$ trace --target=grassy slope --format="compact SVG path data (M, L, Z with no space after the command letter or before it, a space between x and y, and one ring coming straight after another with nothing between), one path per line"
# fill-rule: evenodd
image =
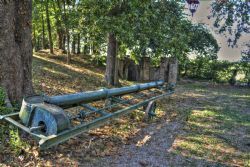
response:
M177 88L176 95L168 100L168 104L164 103L160 104L159 112L163 116L153 121L159 123L158 119L164 119L167 117L175 121L183 121L183 127L175 139L170 151L170 157L180 156L188 158L204 160L204 166L207 162L214 162L219 165L224 164L245 166L250 165L249 161L250 157L250 93L250 89L234 89L231 87L214 86L204 83L181 83ZM27 164L30 166L36 165L45 166L57 164L71 166L78 164L100 164L100 157L110 156L114 155L121 146L129 142L130 138L143 128L150 126L150 123L143 122L141 114L137 113L132 113L124 119L114 121L112 127L106 126L96 130L91 131L88 135L82 135L71 140L53 149L38 154L36 146L27 148L17 156L11 151L4 155L0 153L0 165L23 165ZM71 65L66 65L66 57L60 56L51 56L44 52L39 52L34 55L33 72L34 86L38 94L45 93L51 95L90 90L94 90L106 86L103 79L105 68L101 67L96 67L89 61L87 57L78 56L74 56ZM192 166L192 162L183 160L184 165ZM128 82L122 82L123 85L132 84ZM165 117L162 111L166 112Z

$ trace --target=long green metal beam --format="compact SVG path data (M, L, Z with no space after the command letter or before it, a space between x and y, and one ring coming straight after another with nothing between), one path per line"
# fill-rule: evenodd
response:
M155 88L161 86L162 86L166 83L163 81L156 81L154 82L140 84L124 87L119 88L107 89L103 89L95 91L90 91L78 93L63 95L47 97L44 98L44 101L47 103L56 105L63 108L68 108L72 107L72 105L87 103L97 101L103 99L107 99L110 97L116 96L120 96L126 94L132 93L145 90L148 89Z
M144 101L137 104L133 105L129 107L101 117L94 120L88 123L77 126L69 130L63 132L57 135L56 135L41 139L39 142L40 148L42 150L47 149L51 147L61 143L71 138L89 130L100 126L111 120L116 118L122 115L127 114L136 109L143 106L151 101L159 99L165 97L163 96L168 96L174 93L174 91L167 91L169 92L153 97L148 99Z

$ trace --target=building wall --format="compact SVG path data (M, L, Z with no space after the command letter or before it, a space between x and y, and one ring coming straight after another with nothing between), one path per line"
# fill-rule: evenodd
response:
M137 66L133 60L126 58L124 60L120 60L119 65L119 77L126 80L135 81L140 81L144 82L149 81L163 80L169 83L176 83L177 81L178 67L178 62L176 58L162 58L159 67L153 67L151 63L150 58L146 57L143 57Z

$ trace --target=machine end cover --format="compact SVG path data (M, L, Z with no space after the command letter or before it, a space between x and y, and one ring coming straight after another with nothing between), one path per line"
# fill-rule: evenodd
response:
M65 130L70 128L70 122L68 117L62 108L61 108L57 106L45 103L44 104L44 100L42 96L32 96L34 97L29 97L23 100L22 106L20 111L19 116L23 124L32 128L35 127L41 127L41 128L33 132L36 133L42 134L47 136L51 135L55 135Z

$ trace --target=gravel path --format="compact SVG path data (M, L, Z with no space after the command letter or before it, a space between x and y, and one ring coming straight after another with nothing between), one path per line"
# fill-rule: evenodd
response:
M110 157L109 160L111 166L123 167L126 166L164 166L169 163L165 160L169 158L168 157L169 151L179 130L183 125L173 122L166 122L162 124L154 124L147 128L143 129L139 136L132 141L130 145L126 145L120 150L118 155L114 157Z
M183 133L183 124L179 122L174 122L162 121L159 123L152 124L148 127L143 129L138 136L131 141L130 144L122 146L122 148L118 151L117 155L103 158L103 162L100 166L123 167L132 167L149 166L155 167L178 166L201 166L199 167L208 166L217 166L213 162L209 162L205 160L201 160L197 159L189 158L179 155L173 153L171 149L174 143L175 139L178 134Z

